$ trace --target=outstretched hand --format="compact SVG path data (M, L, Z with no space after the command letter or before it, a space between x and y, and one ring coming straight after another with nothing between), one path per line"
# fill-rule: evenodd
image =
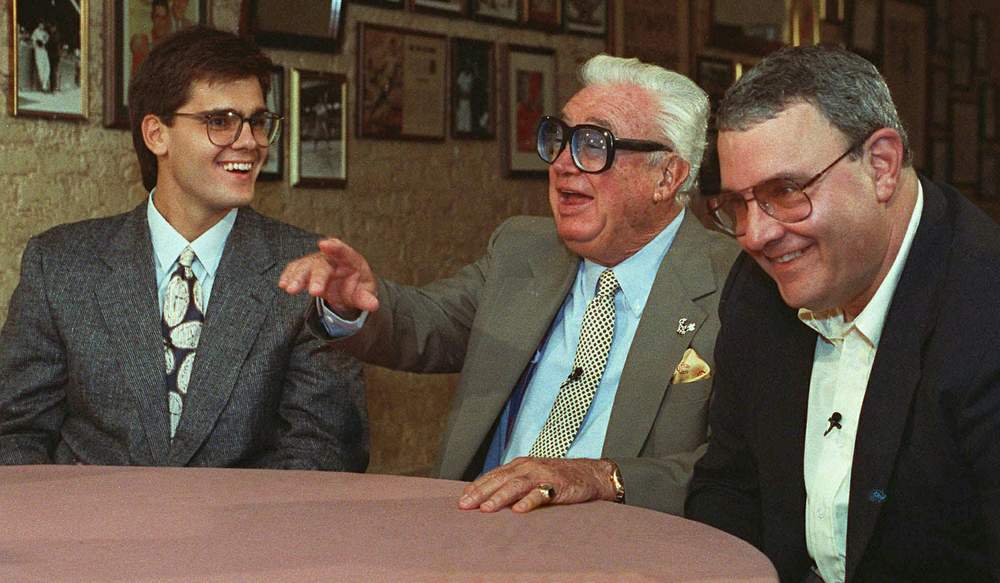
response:
M345 319L354 319L363 311L373 312L378 309L377 284L374 274L364 257L348 245L336 238L329 238L318 242L319 251L291 262L286 266L279 279L278 286L289 294L296 294L306 290L311 296L322 298L331 309Z

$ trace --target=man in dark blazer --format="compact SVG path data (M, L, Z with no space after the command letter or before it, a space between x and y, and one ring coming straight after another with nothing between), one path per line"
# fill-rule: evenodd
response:
M708 451L696 467L686 514L746 539L769 555L784 582L989 581L1000 577L1000 228L953 189L918 176L911 165L909 145L884 81L871 63L842 49L811 47L780 50L757 65L729 90L719 112L719 155L724 193L709 201L719 225L734 234L744 250L728 278L720 306L721 330L716 347L717 374Z
M156 45L129 88L133 138L149 200L123 215L60 226L31 239L23 255L20 283L14 293L0 339L0 464L58 463L285 468L363 471L367 464L367 422L358 362L330 350L301 324L306 303L274 289L283 264L314 246L316 237L251 211L255 180L280 123L264 107L272 63L249 42L228 33L198 27L186 30Z
M362 257L339 240L323 241L319 253L288 266L280 284L292 294L306 289L344 316L370 311L357 332L335 344L368 362L413 372L461 372L435 475L471 481L459 506L492 511L509 506L524 512L544 503L573 503L596 499L617 500L679 514L693 464L703 451L719 288L739 248L720 234L705 230L677 198L694 185L703 149L708 106L704 93L683 76L632 60L598 56L580 70L585 87L568 102L559 118L544 118L538 132L539 148L549 169L549 198L555 218L514 217L492 235L485 256L453 276L416 289L376 278ZM583 311L605 271L615 272L622 289L615 296L614 330L607 365L581 425L566 453L553 456L529 454L552 417L553 400L585 371L574 368ZM318 333L338 332L314 316ZM324 322L336 315L322 306Z

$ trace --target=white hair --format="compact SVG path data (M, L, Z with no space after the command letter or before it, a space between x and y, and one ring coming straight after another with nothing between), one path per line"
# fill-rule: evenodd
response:
M705 149L709 106L707 94L687 77L655 65L644 63L635 58L622 58L601 54L591 58L581 66L579 73L580 79L584 86L626 84L636 85L648 91L656 102L658 110L651 121L658 130L662 140L690 165L689 175L679 190L678 199L682 204L687 202L689 192L696 187L700 167ZM662 159L663 152L653 153L653 162Z

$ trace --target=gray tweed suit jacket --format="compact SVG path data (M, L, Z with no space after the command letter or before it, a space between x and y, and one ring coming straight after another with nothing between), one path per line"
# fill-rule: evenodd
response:
M261 467L364 471L368 458L367 419L359 363L315 339L301 323L308 299L284 294L275 285L285 263L314 249L316 237L245 208L239 211L216 275L184 411L174 440L170 441L163 352L152 248L144 203L127 214L59 226L30 240L23 254L21 278L11 300L8 317L0 334L0 464L73 463L122 465Z

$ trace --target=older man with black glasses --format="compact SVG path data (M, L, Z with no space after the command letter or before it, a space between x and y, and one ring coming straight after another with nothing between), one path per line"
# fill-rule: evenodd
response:
M508 220L494 232L485 255L450 278L416 289L376 278L364 258L335 238L320 242L320 252L289 265L280 282L288 293L308 292L319 299L311 320L318 333L335 337L336 346L378 365L418 372L462 372L435 473L442 478L473 480L457 504L464 509L528 511L543 504L609 499L680 514L692 467L705 447L718 293L738 248L723 235L705 230L679 200L694 187L706 139L707 95L684 76L636 61L597 55L580 69L584 87L568 102L559 117L543 117L537 132L538 154L550 165L548 194L554 218L519 217Z

